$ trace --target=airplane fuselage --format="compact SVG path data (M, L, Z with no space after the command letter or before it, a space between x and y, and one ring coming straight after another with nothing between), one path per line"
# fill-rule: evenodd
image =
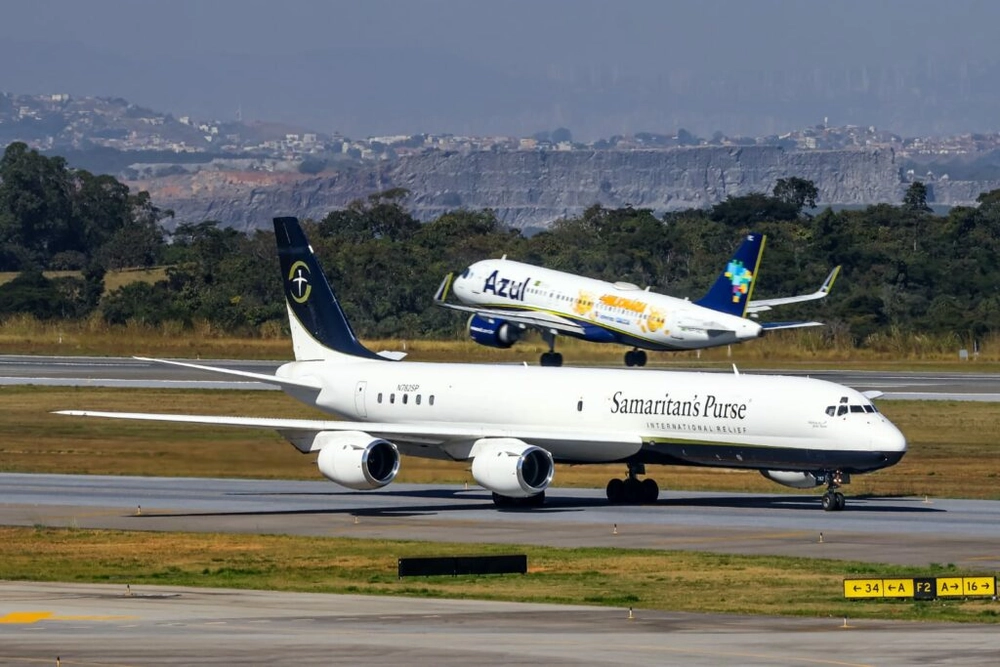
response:
M583 328L582 334L562 333L597 342L614 342L652 350L684 350L740 343L761 336L761 326L751 320L706 308L682 299L648 291L627 283L611 283L504 259L480 261L472 265L455 279L452 286L453 293L463 304L487 308L550 313L580 323Z
M557 369L515 365L490 367L488 375L481 366L467 364L302 361L286 363L278 372L285 378L328 378L319 392L291 392L298 398L346 419L387 423L473 425L483 437L504 437L505 431L536 433L531 442L547 449L558 462L593 463L625 460L757 469L864 472L895 464L906 450L903 435L859 392L830 382L806 378L710 373L578 368ZM475 438L465 438L424 448L418 439L398 441L403 450L428 456L427 450L440 450L453 459L467 459ZM546 433L580 433L578 441L545 437Z

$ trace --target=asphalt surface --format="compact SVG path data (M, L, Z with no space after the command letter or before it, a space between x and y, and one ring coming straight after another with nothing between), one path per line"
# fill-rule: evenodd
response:
M0 355L0 385L31 384L54 386L86 386L152 388L245 389L275 389L255 382L223 380L218 376L190 369L160 365L128 358L98 357L72 357ZM879 390L885 392L885 399L1000 401L1000 373L948 372L913 372L812 370L779 369L766 371L770 374L805 375L837 382L861 390ZM268 361L202 360L201 363L262 373L272 373L282 362ZM653 369L634 369L635 373Z
M0 582L0 664L14 666L60 665L118 667L129 665L432 665L463 667L470 665L801 665L814 666L995 665L1000 651L1000 634L994 626L967 624L926 624L832 618L802 619L637 611L630 620L626 609L488 602L159 587L137 587L126 592L124 586Z
M550 489L543 509L500 511L493 506L488 492L477 487L396 484L374 492L348 491L329 482L15 474L0 474L0 525L36 525L142 530L287 534L476 543L534 544L564 547L601 546L796 556L915 565L946 563L985 572L1000 569L1000 502L911 498L851 498L844 512L822 512L818 493L811 495L663 492L657 505L634 507L608 506L602 491L589 489Z

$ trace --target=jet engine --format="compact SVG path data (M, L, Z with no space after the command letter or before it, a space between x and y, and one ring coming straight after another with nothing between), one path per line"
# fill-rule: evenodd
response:
M511 498L523 498L535 495L545 490L551 482L554 474L554 464L551 454L547 451L514 438L479 439L473 447L472 473L477 483L494 493Z
M812 488L824 484L826 481L822 475L808 472L794 471L784 471L760 470L761 474L766 478L782 485L793 488L804 489Z
M499 318L486 318L475 314L470 317L467 327L470 337L478 344L486 346L504 349L509 348L520 339L522 332L517 326Z
M319 470L327 479L346 487L358 490L369 490L383 487L392 482L399 469L400 459L397 447L392 443L359 431L347 431L343 432L323 432L316 436L315 445L320 447L317 463Z

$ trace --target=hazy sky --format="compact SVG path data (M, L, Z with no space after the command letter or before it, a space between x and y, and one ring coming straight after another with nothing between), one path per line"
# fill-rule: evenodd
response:
M119 97L160 110L203 117L233 118L240 107L245 119L285 120L327 132L339 130L351 136L419 131L523 134L564 125L582 139L640 130L672 132L682 125L702 134L719 128L728 134L780 132L816 122L875 124L903 133L1000 130L1000 3L983 0L842 0L823 2L811 0L355 0L173 0L167 3L136 0L5 0L0 6L0 90L19 93L61 92Z

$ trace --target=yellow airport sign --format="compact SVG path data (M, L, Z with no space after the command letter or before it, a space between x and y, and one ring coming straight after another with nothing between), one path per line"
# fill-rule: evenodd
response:
M843 581L845 598L854 599L911 598L918 600L929 600L938 598L961 597L997 597L997 582L996 577L932 577L877 579L847 579Z
M996 579L992 577L964 577L963 582L964 596L996 596Z
M914 597L915 585L913 579L883 579L883 597L892 598Z
M844 594L846 598L879 598L883 597L883 581L880 579L844 579Z
M937 584L936 588L938 597L960 597L964 595L963 579L960 577L940 577L936 579Z

